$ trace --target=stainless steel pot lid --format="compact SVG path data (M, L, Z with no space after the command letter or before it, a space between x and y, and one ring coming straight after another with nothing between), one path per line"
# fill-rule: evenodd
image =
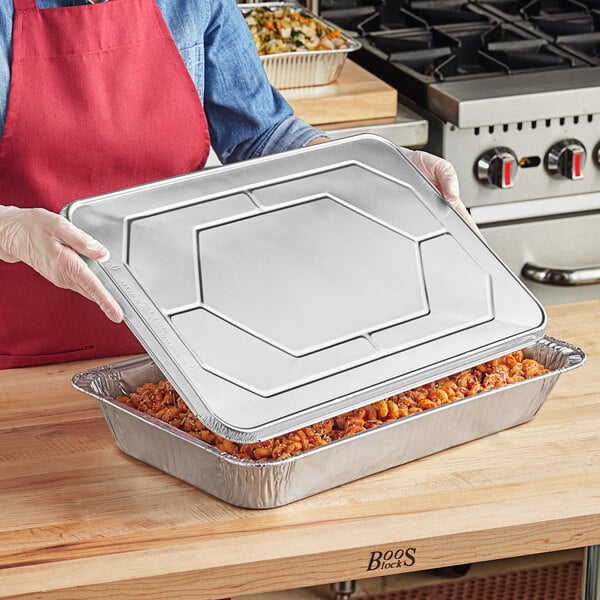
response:
M149 184L69 204L63 212L73 223L103 243L111 252L110 261L90 265L123 307L127 324L204 424L218 434L241 443L264 440L457 371L533 343L545 333L545 312L540 304L394 145L374 135L363 135Z

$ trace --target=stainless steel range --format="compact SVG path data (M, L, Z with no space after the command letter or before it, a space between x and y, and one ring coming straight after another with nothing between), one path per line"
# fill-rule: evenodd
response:
M545 304L600 298L600 0L534 0L526 3L519 0L494 0L473 2L461 0L385 0L378 5L361 4L361 0L322 0L320 10L324 17L354 31L364 46L353 59L398 89L408 106L428 119L430 131L426 149L451 161L458 172L463 200L491 246Z

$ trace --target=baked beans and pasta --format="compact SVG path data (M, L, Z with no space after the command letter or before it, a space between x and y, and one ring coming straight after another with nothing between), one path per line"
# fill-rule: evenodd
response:
M522 351L517 351L455 374L381 400L343 414L262 442L239 444L223 438L210 431L192 412L167 380L145 384L127 396L119 396L117 400L146 414L161 420L235 457L256 461L271 461L285 458L380 425L498 387L532 378L549 371L541 363L529 358L525 358Z

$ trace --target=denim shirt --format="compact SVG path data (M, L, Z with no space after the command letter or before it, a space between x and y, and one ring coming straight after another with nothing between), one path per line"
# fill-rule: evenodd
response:
M156 0L201 98L207 118L212 146L222 163L247 159L301 147L322 133L294 116L291 108L279 92L269 84L252 38L235 0ZM13 0L0 0L0 136L4 127L9 93L12 38ZM84 0L38 0L39 9L81 4Z

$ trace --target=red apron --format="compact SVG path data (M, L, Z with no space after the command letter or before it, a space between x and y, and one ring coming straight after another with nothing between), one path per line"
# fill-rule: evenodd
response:
M25 208L42 207L56 212L74 200L200 169L206 162L210 144L205 115L196 89L155 0L113 0L100 4L38 10L35 0L14 0L13 49L11 84L5 128L0 144L0 202ZM59 289L23 263L10 264L0 261L0 369L143 352L142 348L124 324L116 325L109 321L96 305L72 291Z

